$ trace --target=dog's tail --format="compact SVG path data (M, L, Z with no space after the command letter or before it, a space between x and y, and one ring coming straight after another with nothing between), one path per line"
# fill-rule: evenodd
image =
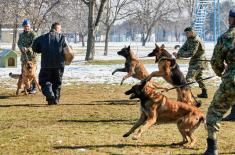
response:
M21 77L21 74L17 74L9 73L9 75L11 78L18 79Z

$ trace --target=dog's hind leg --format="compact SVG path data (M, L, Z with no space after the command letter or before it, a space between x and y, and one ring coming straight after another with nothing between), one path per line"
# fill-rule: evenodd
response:
M183 140L180 142L176 143L172 143L172 145L183 145L187 143L188 143L187 135L184 128L183 129L184 123L184 118L182 118L178 120L177 125L178 129L182 136Z
M22 74L18 79L17 85L16 96L20 95L19 94L19 89L21 88L22 82Z
M120 84L121 86L123 84L124 80L125 80L133 75L131 74L133 73L128 73L128 74L124 76Z
M123 135L123 137L127 137L131 134L140 126L146 121L147 117L142 111L140 118L139 119L127 133Z
M142 133L149 128L154 124L155 124L157 119L157 114L156 109L155 107L153 111L155 112L151 112L151 113L148 117L144 125L140 128L136 134L137 135L135 135L131 138L134 140L138 140L136 139L140 138Z

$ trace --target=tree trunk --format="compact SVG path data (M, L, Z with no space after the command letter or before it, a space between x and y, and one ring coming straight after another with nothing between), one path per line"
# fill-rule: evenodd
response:
M105 39L105 43L104 56L107 56L108 54L108 46L109 38L110 26L107 26Z
M94 51L95 53L94 47L95 37L94 22L93 22L95 7L95 0L90 0L89 3L89 8L88 23L88 31L87 46L87 50L86 54L85 61L93 60L94 58Z
M0 41L2 41L2 24L0 24Z
M151 33L150 32L152 31L148 31L146 36L145 38L143 33L142 46L145 46L147 41L148 40Z
M77 43L77 33L75 31L74 35L75 39L74 38L74 43Z
M16 41L17 37L18 23L18 15L16 15L14 24L13 33L13 39L12 46L12 50L15 50L16 48Z
M86 46L85 45L84 36L83 33L81 37L82 37L82 47Z
M79 41L83 42L82 43L82 47L86 46L85 45L84 38L85 35L81 32L80 34L79 32Z

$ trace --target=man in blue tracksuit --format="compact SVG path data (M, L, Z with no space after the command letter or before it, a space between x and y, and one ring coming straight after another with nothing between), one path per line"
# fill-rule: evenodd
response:
M39 84L40 84L42 88L42 92L46 97L46 99L48 103L48 105L54 105L59 103L62 80L63 75L65 62L64 57L63 49L68 46L66 43L65 38L61 33L61 25L58 23L53 23L51 27L51 31L50 32L39 37L34 41L32 47L33 51L37 53L41 53L41 69L39 75Z

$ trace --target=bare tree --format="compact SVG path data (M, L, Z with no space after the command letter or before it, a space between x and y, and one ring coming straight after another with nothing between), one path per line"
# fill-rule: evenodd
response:
M194 11L195 7L195 0L183 0L183 3L181 0L181 3L179 0L179 4L180 3L182 4L181 6L182 8L182 5L184 6L184 7L187 11L189 16L188 15L189 20L189 24L191 24L192 26L193 21L193 17L194 13L195 9Z
M100 3L98 8L98 12L95 19L95 10L96 4L98 7L98 3L97 5L96 0L82 0L88 7L89 8L88 21L88 33L87 46L87 50L85 59L86 61L93 60L94 60L95 51L94 46L95 48L95 34L98 28L100 21L104 8L105 5L107 0L100 0Z
M10 20L12 16L11 15L9 9L10 8L8 0L0 0L0 14L3 16L0 16L0 41L2 38L2 28L3 26L12 27L12 21Z
M18 28L19 21L23 15L21 11L22 10L22 6L20 2L21 1L15 0L13 0L9 2L8 3L9 8L8 13L10 14L10 18L14 19L13 20L12 24L13 26L13 37L12 46L12 50L15 50L16 48L16 43Z
M105 16L102 22L104 24L105 28L105 45L104 54L106 57L108 53L108 49L109 33L111 28L116 21L121 20L122 20L132 14L132 12L128 11L131 9L126 9L131 2L133 2L133 0L108 0L105 9Z
M136 15L136 17L138 21L141 28L142 42L142 44L144 47L149 38L152 33L152 31L155 26L159 21L164 19L165 18L166 18L176 10L179 8L175 6L177 2L176 0L157 0L159 1L151 0L137 0L136 3L137 1L135 8L137 10Z
M88 23L87 18L88 12L84 5L80 3L77 3L76 7L78 8L76 14L77 18L76 22L77 20L77 26L79 37L80 41L81 40L83 48L85 46L85 42L84 38L87 34L88 27Z
M23 9L25 13L25 17L30 19L32 27L32 29L36 32L45 24L46 20L46 19L55 7L56 8L61 2L61 0L22 0L22 4L24 9Z

